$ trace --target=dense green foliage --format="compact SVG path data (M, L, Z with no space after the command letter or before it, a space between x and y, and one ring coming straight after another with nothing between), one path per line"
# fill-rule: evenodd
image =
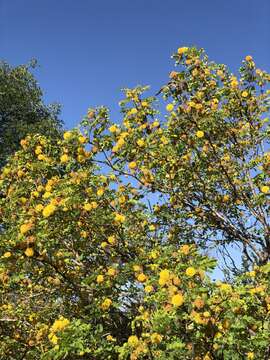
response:
M35 67L35 61L28 65L24 65L13 67L2 61L0 64L0 167L4 164L6 157L19 148L19 141L29 133L39 133L50 136L59 136L59 132L61 128L61 123L57 117L59 113L59 105L54 105L49 107L45 105L42 100L42 92L30 70Z

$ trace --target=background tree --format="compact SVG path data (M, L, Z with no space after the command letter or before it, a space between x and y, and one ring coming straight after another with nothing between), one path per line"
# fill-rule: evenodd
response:
M39 133L50 136L59 136L61 128L61 122L58 118L59 112L59 105L46 106L43 102L42 95L42 91L30 70L35 68L37 62L33 61L28 65L21 65L16 67L12 67L4 62L0 62L0 167L4 164L6 157L19 148L19 141L29 133Z

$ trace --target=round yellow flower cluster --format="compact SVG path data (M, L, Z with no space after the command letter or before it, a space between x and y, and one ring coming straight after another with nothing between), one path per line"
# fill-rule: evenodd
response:
M177 307L181 306L184 302L184 299L183 295L179 293L180 294L177 294L173 296L172 295L171 304L174 305L176 307Z
M52 215L56 210L56 206L51 203L46 206L44 208L42 213L44 217L48 217Z
M167 104L166 109L168 112L172 112L174 108L174 105L170 103L171 104Z
M50 334L49 332L48 338L53 345L57 345L59 339L56 334L56 333L64 330L70 323L70 321L66 318L62 316L59 319L55 320L53 324L50 329Z
M33 224L30 222L26 223L25 223L20 226L20 233L23 235L30 231L33 228Z
M34 249L32 248L27 248L25 251L25 255L28 257L32 257L34 254Z
M169 282L170 278L170 274L169 270L165 269L161 271L159 275L159 283L162 287L163 286L167 283Z
M179 49L178 47L177 53L180 55L184 54L188 51L188 47L180 47Z
M101 307L101 309L105 311L109 309L110 308L112 304L112 300L108 298L107 298L102 302Z
M64 330L70 323L70 321L66 318L62 316L59 319L55 320L53 324L50 329L51 332L56 332Z
M139 340L137 336L135 335L131 335L128 339L128 343L131 347L135 347L139 344Z
M125 215L118 213L116 213L114 218L117 223L124 223L126 218Z

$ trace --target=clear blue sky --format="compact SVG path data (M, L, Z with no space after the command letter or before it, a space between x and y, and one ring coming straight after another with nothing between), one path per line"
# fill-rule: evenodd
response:
M112 109L113 118L117 123L117 111L122 87L132 87L138 84L149 84L155 92L167 80L168 72L174 67L170 56L180 46L196 45L205 48L211 58L216 61L228 64L234 72L245 55L251 54L260 68L270 71L270 0L264 0L136 0L130 1L124 0L0 0L0 57L13 65L24 63L34 57L42 67L35 73L45 93L46 102L58 101L63 105L62 116L68 129L77 124L89 106L106 105Z

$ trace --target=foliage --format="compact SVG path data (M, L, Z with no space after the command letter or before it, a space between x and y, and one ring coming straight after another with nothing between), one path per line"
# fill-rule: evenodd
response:
M59 141L40 135L30 135L21 140L21 147L3 168L0 177L0 213L1 217L0 242L0 325L0 358L10 359L146 359L205 359L268 359L270 355L269 340L270 309L269 244L269 154L267 150L269 135L266 114L269 109L269 92L265 86L270 76L257 68L249 55L243 63L240 80L230 74L225 66L211 63L202 50L181 48L174 56L181 71L171 73L169 83L161 89L167 103L165 117L157 111L156 97L143 97L144 88L125 89L126 98L121 102L123 121L119 125L111 122L106 108L90 109L80 128L65 132ZM220 247L224 252L224 261L232 261L233 271L240 273L230 281L215 281L209 277L217 262L206 254L211 247ZM235 263L226 245L239 245L243 255L243 265Z
M55 104L48 107L43 104L42 97L42 92L30 70L37 66L34 60L28 65L21 65L16 67L12 67L4 62L0 62L0 167L4 164L7 157L19 148L19 141L29 133L39 133L50 136L59 136L59 132L61 128L61 123L57 117L59 113L59 106Z

